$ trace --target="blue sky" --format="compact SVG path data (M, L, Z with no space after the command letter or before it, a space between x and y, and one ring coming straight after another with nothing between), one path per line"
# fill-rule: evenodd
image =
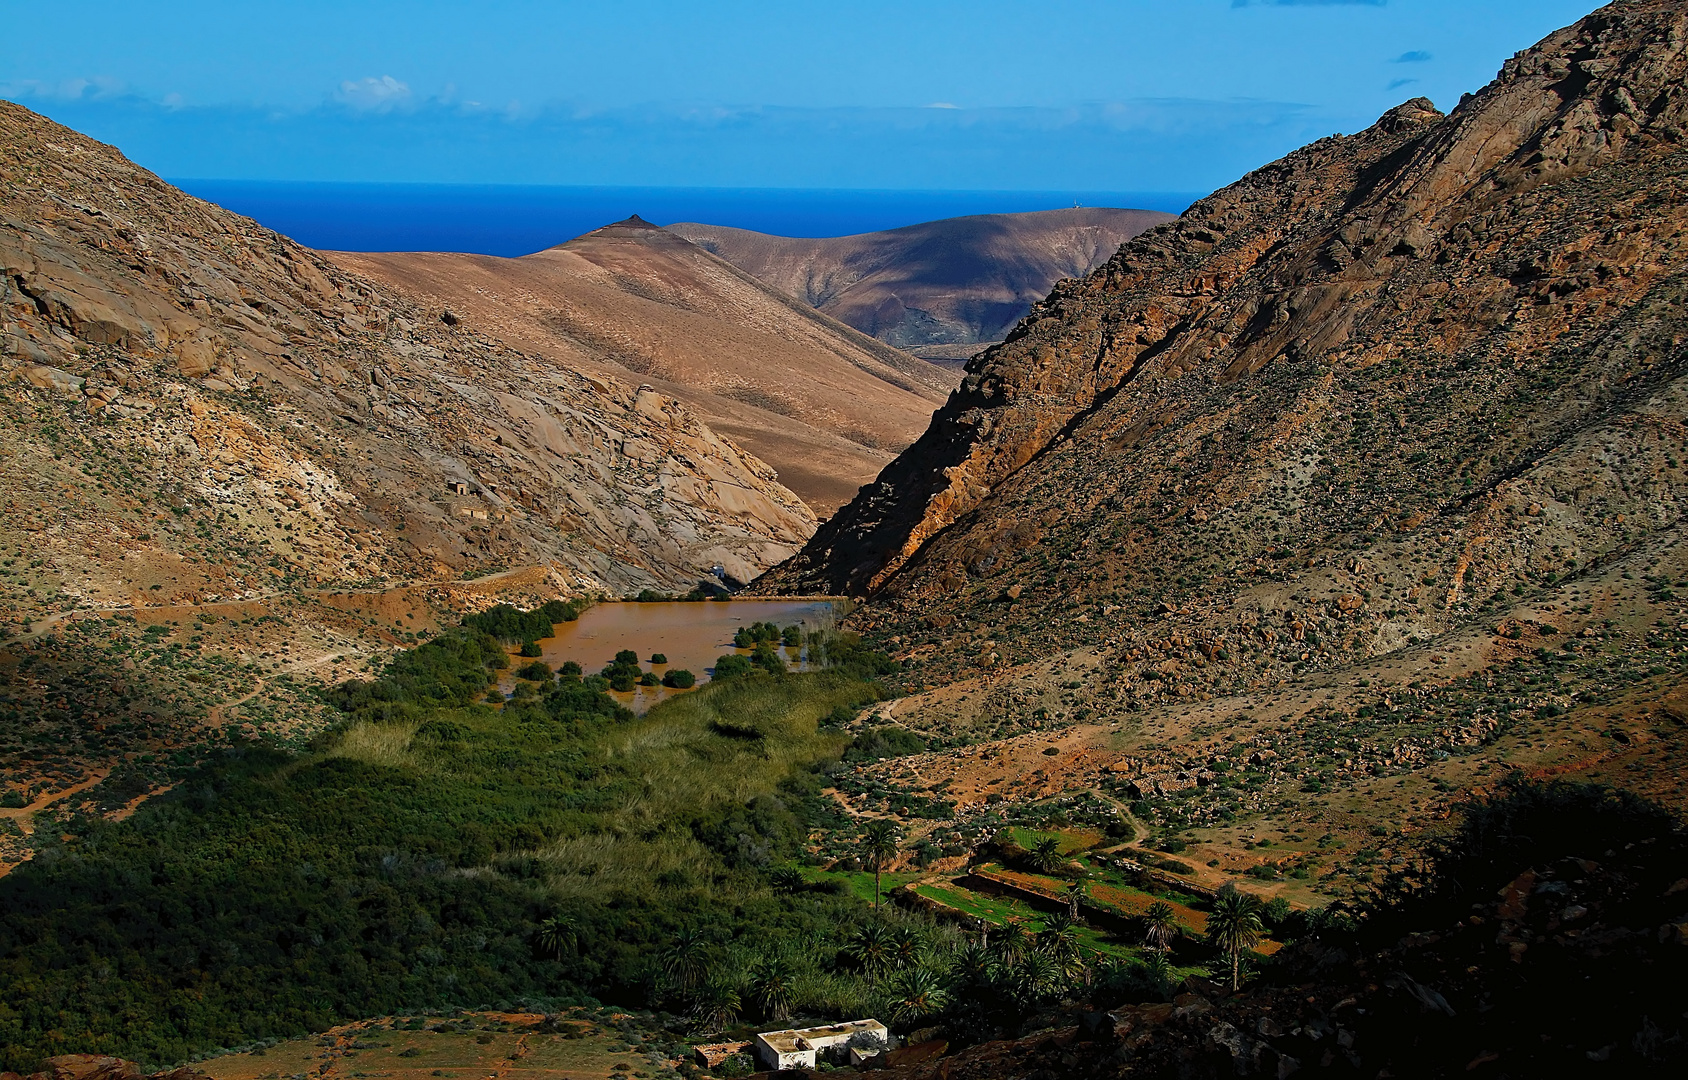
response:
M54 0L9 19L0 54L0 94L112 144L163 176L298 180L923 189L1209 190L1316 137L1363 128L1393 104L1422 93L1445 109L1488 81L1507 56L1588 12L1596 0L1097 0L777 3L719 0L319 2L243 3Z

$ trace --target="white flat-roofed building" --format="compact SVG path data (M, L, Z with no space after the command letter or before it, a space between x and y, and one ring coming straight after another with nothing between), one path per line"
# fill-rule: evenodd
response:
M791 1029L757 1034L755 1041L758 1055L771 1071L817 1067L819 1053L833 1048L851 1045L876 1044L881 1047L890 1046L890 1033L884 1025L872 1018L844 1023L803 1029Z

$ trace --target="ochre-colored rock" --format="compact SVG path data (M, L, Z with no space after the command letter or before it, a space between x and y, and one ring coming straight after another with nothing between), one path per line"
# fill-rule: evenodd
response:
M1196 679L1240 690L1265 677L1260 663L1320 665L1388 652L1480 618L1485 604L1565 581L1643 543L1675 544L1688 504L1688 345L1688 184L1679 149L1688 138L1688 8L1670 0L1615 3L1509 60L1493 83L1444 116L1423 98L1400 104L1363 132L1319 140L1197 203L1179 220L1136 237L1091 276L1059 284L1001 345L980 356L926 433L791 559L758 582L761 592L844 592L869 600L852 622L930 660L922 679L941 683L971 653L922 628L958 625L1011 641L1021 661L1064 648L1100 647L1124 658L1156 645L1155 615L1198 634L1265 643L1261 658L1216 657ZM1009 610L1002 589L1026 578L1042 581Z
M673 398L516 349L401 290L375 284L264 228L176 190L104 146L10 103L0 102L0 393L9 395L0 482L11 521L51 515L37 558L73 558L86 567L65 579L68 599L129 604L265 593L285 574L306 586L446 579L544 563L575 591L689 587L718 563L745 579L792 553L814 530L815 516L764 464ZM27 620L67 598L19 593L8 615ZM223 559L192 551L207 534L245 555Z

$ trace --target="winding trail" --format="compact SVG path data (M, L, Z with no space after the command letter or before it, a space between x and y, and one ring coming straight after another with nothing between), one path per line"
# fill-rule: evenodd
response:
M54 803L88 790L103 781L109 774L109 770L101 770L95 772L88 778L72 786L40 796L33 802L25 807L0 809L0 818L7 818L16 822L21 832L27 836L33 834L33 826L32 815Z

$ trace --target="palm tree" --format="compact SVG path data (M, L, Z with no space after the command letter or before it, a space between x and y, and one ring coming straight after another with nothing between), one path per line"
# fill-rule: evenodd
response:
M759 962L753 975L752 996L757 1006L769 1020L784 1021L789 1017L795 990L795 978L790 963L782 957L766 957Z
M976 943L968 943L955 954L951 969L953 975L962 983L972 986L981 986L989 983L995 975L998 966L988 949Z
M1029 1010L1041 1001L1057 993L1063 982L1063 973L1060 967L1049 954L1041 950L1031 950L1014 969L1014 985L1022 1005Z
M742 1004L737 986L725 980L714 980L699 988L694 1004L693 1015L698 1027L705 1032L717 1032L729 1026L738 1016Z
M788 894L795 894L806 888L807 882L799 868L788 863L772 867L769 871L769 879L776 892Z
M918 963L925 945L920 934L912 927L905 926L892 931L891 961L894 968L901 969L911 967Z
M1065 975L1074 976L1084 971L1076 924L1064 913L1058 913L1046 920L1044 932L1039 936L1038 948L1050 957Z
M891 1010L895 1020L905 1022L919 1020L942 1011L948 1003L948 995L938 974L929 968L917 966L909 969L899 976L892 991Z
M1069 905L1070 920L1077 922L1081 920L1081 904L1088 898L1084 884L1076 880L1064 890L1063 897Z
M578 927L573 914L559 912L539 924L537 938L541 951L555 958L561 958L565 950L578 944Z
M1061 868L1062 862L1058 837L1046 837L1038 842L1030 852L1029 861L1033 868L1042 874L1054 874Z
M1175 910L1167 902L1158 900L1151 904L1143 916L1145 943L1163 953L1169 949L1172 942L1180 936L1181 929L1177 922Z
M1240 959L1243 951L1253 946L1262 936L1263 928L1258 897L1236 890L1235 885L1227 885L1219 894L1208 917L1207 938L1209 942L1231 957L1233 991L1240 989Z
M1169 996L1168 992L1173 984L1176 974L1165 954L1160 952L1152 952L1140 961L1140 976L1144 982L1154 989L1156 996L1163 1000Z
M664 973L675 987L683 993L691 991L702 982L707 972L710 948L710 943L702 931L695 927L685 927L678 932L669 948L664 954L661 962Z
M894 945L893 934L882 924L874 922L863 926L846 947L846 953L859 964L867 975L870 985L874 982L876 975L890 965L893 959Z
M1018 918L1010 918L1003 926L995 948L1006 963L1013 963L1027 951L1030 933L1024 922Z
M863 853L875 872L875 910L880 906L881 871L896 856L898 840L895 827L890 821L876 820L867 826L863 839Z

